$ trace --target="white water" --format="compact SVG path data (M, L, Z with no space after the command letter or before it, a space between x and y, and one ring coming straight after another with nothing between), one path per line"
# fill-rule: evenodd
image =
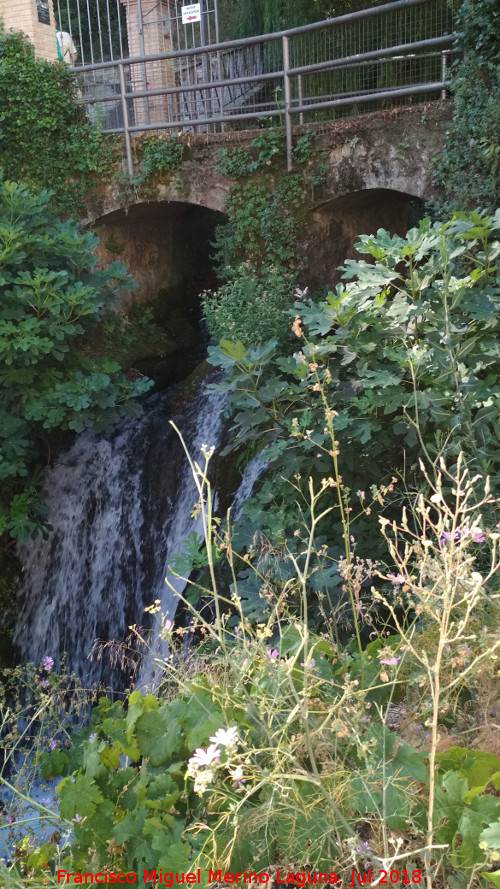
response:
M265 470L267 465L263 459L264 453L260 452L250 460L246 466L239 486L234 497L231 509L231 516L233 521L237 520L240 516L244 505L251 495L255 484Z
M138 419L124 420L111 436L83 433L49 472L45 489L52 532L48 540L27 541L18 547L25 574L23 593L24 603L14 637L24 660L40 663L45 654L57 661L65 653L67 666L85 682L104 681L116 689L127 687L130 675L117 675L106 658L88 661L88 655L96 638L123 640L131 623L143 624L145 606L160 598L162 614L174 617L177 604L176 593L164 584L165 568L173 554L182 552L183 542L192 531L201 535L201 515L191 516L197 497L187 458L169 420L172 416L184 438L192 458L202 464L201 445L217 447L222 431L223 396L202 390L183 414L177 417L172 393L153 395L146 399L144 414ZM231 518L237 519L265 465L258 455L248 463L232 503ZM30 829L38 843L48 840L54 826L39 816L35 807L22 804L16 813L22 824L21 837ZM135 686L146 692L157 683L156 659L166 656L166 644L153 635L155 648L143 660ZM18 775L13 780L35 800L56 809L53 781L24 788ZM10 857L13 845L9 823L0 827L0 856ZM171 580L176 592L183 592L185 581ZM10 794L2 793L0 802L10 807Z
M14 637L23 659L39 663L46 654L57 660L66 652L66 665L88 683L98 680L117 683L104 652L101 660L87 660L95 640L124 640L131 624L144 625L144 607L161 597L163 610L175 614L175 594L164 584L164 567L171 554L182 551L182 543L192 530L200 531L190 515L196 500L195 488L181 443L168 421L173 416L193 457L200 461L200 445L216 446L222 429L222 396L203 390L181 417L176 416L169 393L149 396L141 418L124 420L112 435L105 437L88 432L81 435L48 474L46 486L50 523L53 529L48 540L27 541L18 547L25 574L22 609ZM124 674L121 684L128 684L129 676Z

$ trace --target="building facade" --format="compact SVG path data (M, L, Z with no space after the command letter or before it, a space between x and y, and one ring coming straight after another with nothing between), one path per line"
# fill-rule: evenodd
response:
M53 61L57 60L57 51L55 34L56 24L52 0L0 0L0 17L6 30L13 29L21 31L26 34L30 42L34 45L35 53L38 57Z

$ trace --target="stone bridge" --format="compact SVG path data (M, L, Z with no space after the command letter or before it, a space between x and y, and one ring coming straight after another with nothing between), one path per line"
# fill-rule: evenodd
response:
M306 236L301 246L305 262L304 285L332 285L338 278L337 267L346 257L354 255L353 244L359 234L372 232L382 227L398 234L404 234L412 217L421 207L417 204L432 197L432 159L441 152L451 112L449 102L438 102L405 107L317 125L318 144L326 151L331 174L327 183L312 194ZM91 203L85 224L99 232L101 260L108 262L118 258L126 264L139 284L134 298L146 301L156 298L160 291L169 292L182 290L188 278L194 288L198 278L201 289L211 284L210 243L215 225L224 221L226 197L235 183L218 174L216 166L217 152L222 147L249 144L257 132L239 132L189 137L189 158L175 174L153 176L147 183L147 192L139 191L124 199L116 186L109 186Z

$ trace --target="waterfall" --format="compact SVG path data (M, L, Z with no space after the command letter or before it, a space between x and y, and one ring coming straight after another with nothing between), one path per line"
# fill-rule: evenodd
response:
M181 443L168 421L175 420L193 457L199 460L200 445L217 446L222 428L222 395L209 392L206 384L180 417L175 405L175 391L150 395L144 401L144 411L140 419L124 419L110 436L84 432L47 473L46 495L52 532L47 540L26 541L19 545L19 554L24 570L21 611L14 639L23 659L39 663L46 654L57 660L66 652L66 666L87 682L103 681L115 687L118 681L107 657L87 660L95 639L124 640L131 624L144 625L144 608L160 597L163 611L175 612L176 597L164 582L165 563L172 554L181 551L183 541L197 526L190 514L196 501L195 487ZM130 677L126 675L119 685L127 685Z
M210 392L206 383L180 416L176 404L177 389L145 397L142 417L123 420L111 435L99 435L85 431L47 473L46 495L52 532L47 540L39 538L19 544L19 555L24 567L23 603L14 638L24 660L40 664L46 654L56 661L65 653L67 667L88 684L102 681L118 691L127 686L130 677L118 675L107 659L87 660L95 638L123 640L131 623L143 624L144 607L160 598L162 614L175 615L177 596L163 581L171 555L182 552L182 543L192 531L201 535L201 516L190 516L197 499L195 486L181 442L168 421L172 418L181 432L192 457L202 464L201 445L217 446L223 429L222 410L225 396ZM266 465L258 455L248 463L232 502L231 518L236 519ZM153 689L157 681L155 658L166 656L166 644L153 635L152 651L144 657L134 685L145 692ZM48 841L53 827L42 819L32 805L23 803L18 818L30 820L30 827L39 843ZM16 775L15 784L33 799L53 804L54 788L52 781L24 786L22 775ZM9 825L0 825L0 856L2 843L9 859L14 845ZM0 807L10 805L11 794L5 791L0 792ZM176 592L183 592L184 581L172 580ZM22 772L23 756L15 762Z

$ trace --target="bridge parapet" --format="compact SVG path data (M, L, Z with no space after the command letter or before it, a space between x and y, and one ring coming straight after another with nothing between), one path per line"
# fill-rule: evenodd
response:
M447 94L449 58L458 52L450 0L397 0L304 27L245 39L153 53L149 44L147 53L78 67L82 82L81 102L85 104L103 131L124 133L128 173L133 174L132 138L135 133L164 130L171 132L213 133L255 126L256 121L268 121L285 129L287 148L287 167L292 168L293 127L379 109L393 108L411 101L426 102ZM129 45L137 51L129 21Z
M389 189L424 200L432 198L432 159L442 151L451 115L451 103L438 101L422 106L418 105L376 112L355 118L323 123L302 128L317 131L318 148L326 152L329 171L324 183L313 196L312 205L319 209L328 202L356 192L377 189ZM120 185L112 182L87 201L88 216L83 224L90 224L98 218L136 204L173 202L193 205L225 213L227 196L236 182L218 173L217 159L220 150L238 145L249 147L252 139L262 131L235 131L222 134L189 135L189 155L175 175L153 173L142 188L137 189L125 198ZM276 176L282 175L283 168L276 167Z

